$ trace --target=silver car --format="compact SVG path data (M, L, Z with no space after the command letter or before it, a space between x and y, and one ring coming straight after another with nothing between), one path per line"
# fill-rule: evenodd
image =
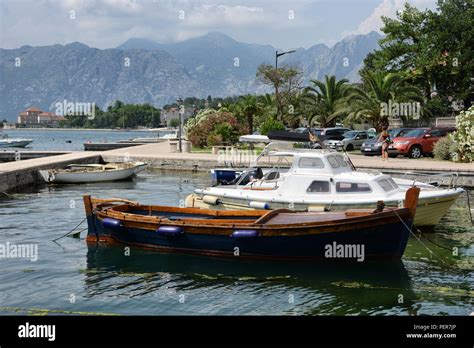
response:
M363 143L368 139L374 138L377 135L373 132L361 131L349 131L343 134L344 138L340 141L334 140L329 140L324 142L327 147L334 149L340 150L351 151L356 149L360 149Z

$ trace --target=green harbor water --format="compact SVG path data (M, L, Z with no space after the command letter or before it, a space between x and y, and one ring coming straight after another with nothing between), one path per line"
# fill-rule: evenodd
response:
M129 182L37 187L0 198L0 243L38 243L38 260L18 259L0 259L0 314L9 315L25 314L42 315L82 314L155 315L438 315L467 315L474 311L474 231L470 223L465 194L457 201L433 232L417 234L421 242L411 236L403 260L395 262L369 262L350 264L321 264L245 262L176 254L167 254L131 249L131 256L125 256L123 247L87 246L82 232L80 239L66 237L54 243L52 240L68 232L84 218L82 194L91 194L97 197L122 197L146 203L176 205L197 187L203 187L209 183L209 175L158 171L148 171Z

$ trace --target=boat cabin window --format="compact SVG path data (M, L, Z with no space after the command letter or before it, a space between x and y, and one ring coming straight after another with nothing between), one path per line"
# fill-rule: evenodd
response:
M330 191L329 186L329 182L327 181L319 181L315 180L317 181L313 181L306 191L309 193L326 193Z
M336 157L340 157L341 156L337 156L331 155L327 157L327 159L330 164L332 168L339 168L340 166L339 162Z
M268 173L264 176L263 180L275 180L279 178L280 177L280 173L277 171L272 171Z
M363 192L371 192L371 188L368 184L364 183L360 183L342 182L337 182L336 187L336 192L341 193Z
M348 161L342 156L335 156L337 160L337 161L341 167L348 167L349 165Z
M303 157L301 157L298 164L300 168L315 168L320 169L324 168L324 164L322 160L319 158Z
M398 186L391 178L389 179L382 179L378 181L378 183L382 189L386 192L388 192L398 188Z

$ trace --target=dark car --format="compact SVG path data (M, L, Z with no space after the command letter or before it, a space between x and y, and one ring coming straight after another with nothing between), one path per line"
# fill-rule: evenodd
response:
M388 149L389 156L394 157L400 155L407 156L411 158L419 158L423 155L431 155L435 144L438 140L452 132L455 131L455 128L417 128L409 131L400 136L394 138Z
M383 154L382 153L382 142L379 141L379 136L374 137L376 138L369 139L362 144L361 149L361 153L368 156L379 155ZM390 136L390 140L400 136L404 136L402 135L412 129L410 128L395 128L388 130Z
M313 129L313 133L317 136L318 136L321 141L330 140L340 140L344 139L344 134L349 131L350 131L350 129L341 127L334 127L332 128L328 128L316 129L318 128Z

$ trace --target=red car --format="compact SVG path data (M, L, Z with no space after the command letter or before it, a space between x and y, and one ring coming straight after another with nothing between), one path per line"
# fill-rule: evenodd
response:
M419 158L423 155L431 155L433 150L434 145L438 140L451 132L455 131L455 128L416 128L407 132L401 137L394 138L388 148L389 157L395 157L399 155L407 156L411 158Z

